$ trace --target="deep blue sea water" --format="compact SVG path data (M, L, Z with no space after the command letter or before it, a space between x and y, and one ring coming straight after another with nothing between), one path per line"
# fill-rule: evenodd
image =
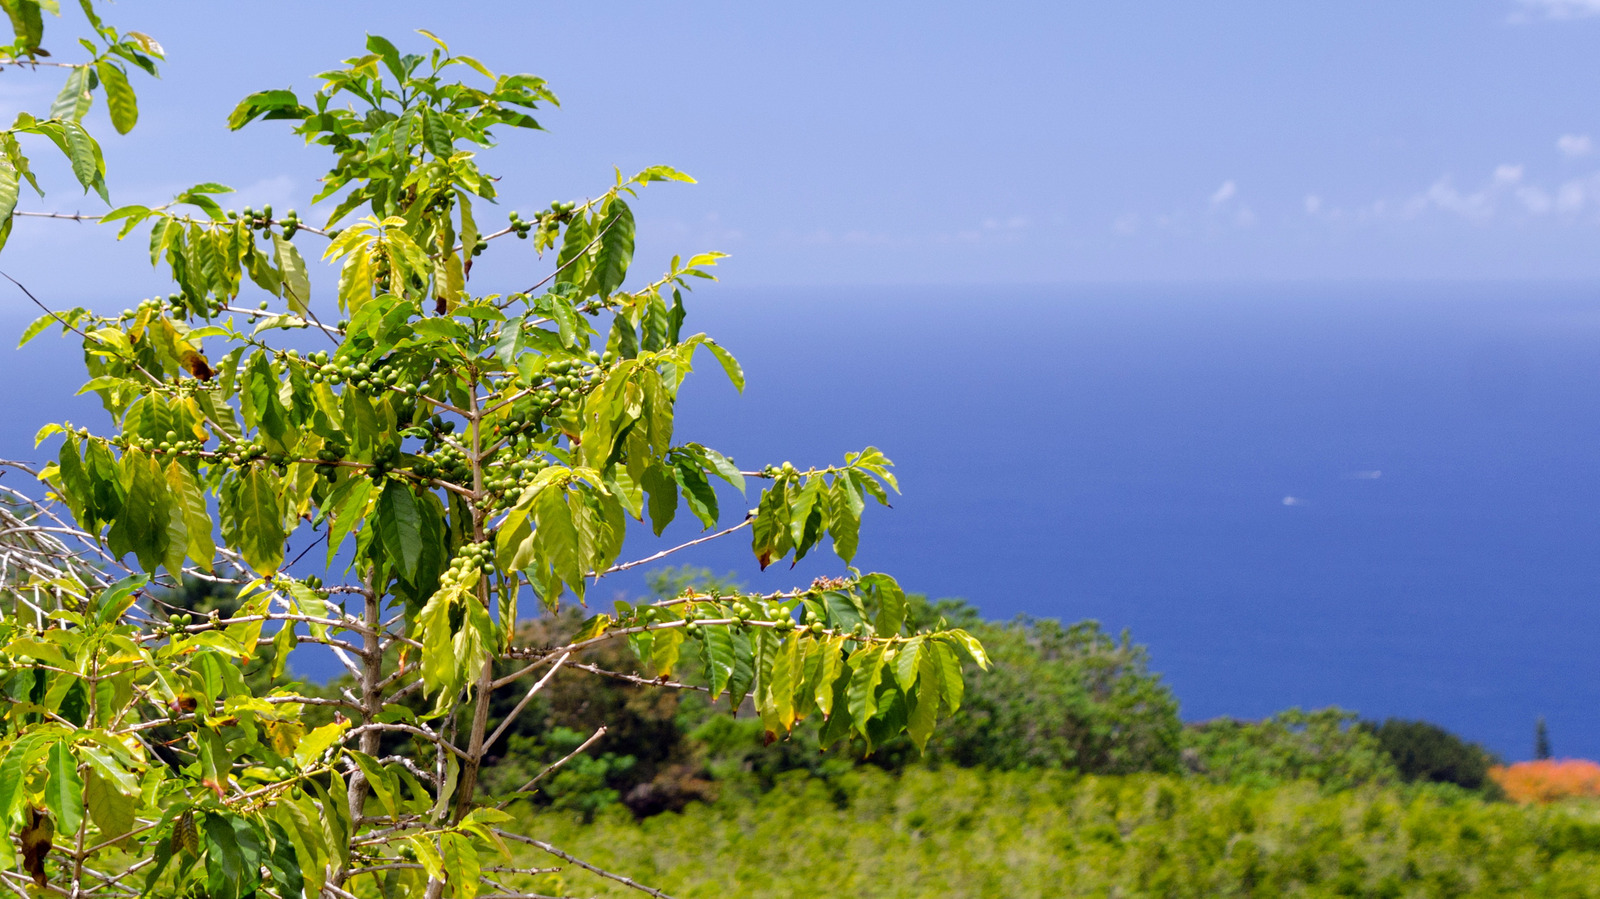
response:
M1027 613L1129 628L1177 693L1186 719L1263 715L1288 706L1342 705L1368 715L1429 718L1516 759L1530 755L1535 717L1546 715L1557 754L1600 757L1600 285L1554 284L1291 284L762 290L713 285L691 297L689 329L712 332L744 360L751 384L736 396L707 356L679 403L679 436L720 447L751 468L772 460L823 465L870 442L894 458L904 491L892 510L869 510L858 566L894 573L911 590L970 599L992 618ZM82 381L74 361L51 359L54 339L20 353L0 352L0 377L9 389L0 455L32 458L31 434ZM755 571L746 541L683 552L681 561L737 572L750 588L779 589L841 568L824 550L797 567ZM599 585L595 597L639 589L640 576ZM697 530L679 522L668 536L690 538ZM0 319L12 341L23 318Z

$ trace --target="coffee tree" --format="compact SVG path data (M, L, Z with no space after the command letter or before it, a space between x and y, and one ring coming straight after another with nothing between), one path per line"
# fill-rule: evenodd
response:
M154 76L165 51L155 39L139 31L120 32L101 18L92 0L80 0L79 6L89 28L74 41L88 56L77 63L58 60L44 45L46 13L59 17L58 0L0 0L13 28L14 42L0 46L0 70L65 70L66 78L47 115L41 116L25 111L18 113L10 127L0 130L0 247L9 238L23 181L40 196L44 195L19 138L45 140L62 154L72 173L87 193L90 189L109 202L102 150L82 121L91 109L97 90L104 98L114 130L126 135L138 120L137 98L128 78L130 66Z
M488 748L558 671L604 641L627 641L638 659L638 672L600 672L672 688L697 687L759 716L770 739L782 739L800 720L820 715L824 744L871 745L905 732L918 747L962 700L962 657L985 665L982 647L961 629L910 630L903 593L890 576L856 572L779 592L747 595L689 589L672 598L594 612L563 646L517 645L517 621L583 599L596 579L714 538L747 536L762 566L806 556L826 541L848 567L868 500L885 503L895 484L888 459L870 447L826 468L740 467L722 453L674 434L674 402L695 361L712 360L739 387L739 363L707 335L687 331L684 295L720 254L675 258L655 281L628 281L636 231L630 204L649 183L692 180L664 165L616 179L601 193L488 225L497 187L474 155L502 131L539 128L532 112L556 99L539 77L497 74L425 32L425 52L405 53L378 36L305 98L285 89L251 94L231 114L231 127L278 119L334 159L313 202L333 206L320 227L287 210L223 208L224 186L200 183L161 207L122 206L101 217L123 237L147 236L151 262L169 271L176 290L112 317L80 308L47 313L25 331L24 342L54 327L82 343L89 381L114 423L107 435L69 424L46 426L39 439L60 439L59 458L40 474L77 522L75 533L109 560L88 574L67 566L13 583L0 634L7 706L0 746L0 808L16 841L0 845L5 883L84 895L463 897L530 895L536 874L517 843L634 886L541 840L505 810L561 762L509 795L486 795L478 782ZM529 239L543 264L512 289L478 292L473 261L508 238ZM158 587L188 576L234 585L238 611L197 619L162 606ZM333 652L354 680L341 695L318 696L281 678L292 654L307 643ZM629 529L661 532L684 509L710 534L622 561ZM339 271L336 291L318 292L306 259L308 242ZM289 541L318 547L323 576L285 554ZM491 697L514 683L522 693L508 715L490 717ZM754 485L757 495L730 517L723 500ZM96 583L115 564L131 573L107 588ZM265 677L240 673L265 658Z

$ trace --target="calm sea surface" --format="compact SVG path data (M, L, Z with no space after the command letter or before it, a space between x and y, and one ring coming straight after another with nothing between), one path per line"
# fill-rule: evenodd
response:
M692 298L687 329L710 331L743 359L751 382L743 397L731 391L708 355L686 388L679 409L679 437L723 448L747 468L790 459L803 468L873 443L894 458L904 491L892 510L869 510L858 566L895 573L909 590L968 598L993 618L1025 613L1129 628L1180 697L1185 718L1263 715L1288 706L1340 705L1368 715L1429 718L1516 759L1530 755L1535 716L1547 716L1557 755L1600 755L1600 286L1575 285L1330 285L757 290L712 285ZM0 351L0 377L7 386L0 455L37 459L30 437L82 382L77 360L51 337L22 352ZM824 549L798 567L756 572L745 541L681 553L682 561L737 572L749 588L777 589L841 570ZM599 585L596 598L641 588L637 577ZM1 317L0 328L11 346L25 319ZM687 540L698 531L679 522L668 535Z

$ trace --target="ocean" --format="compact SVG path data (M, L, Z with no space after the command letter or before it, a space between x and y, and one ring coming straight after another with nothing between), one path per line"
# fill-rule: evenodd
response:
M1046 616L1129 629L1179 697L1184 718L1257 717L1291 706L1337 705L1371 717L1427 718L1515 760L1531 755L1536 717L1546 717L1557 756L1600 756L1600 285L1573 284L1289 283L1203 285L756 289L712 284L690 296L687 331L707 330L743 360L750 386L738 396L707 355L679 399L678 436L725 450L747 468L786 460L819 467L871 443L894 459L903 491L891 509L868 509L857 566L893 573L909 591L967 598L990 617ZM33 459L32 432L61 414L92 421L83 400L67 402L83 378L72 346L46 337L25 351L0 353L0 377L11 387L0 455ZM798 566L756 570L743 535L681 553L673 560L735 573L750 589L781 589L842 568L823 548ZM602 580L591 601L642 590L643 576ZM12 343L27 317L7 314L0 329ZM659 547L646 533L628 545L639 556ZM680 520L667 538L690 539L698 528Z

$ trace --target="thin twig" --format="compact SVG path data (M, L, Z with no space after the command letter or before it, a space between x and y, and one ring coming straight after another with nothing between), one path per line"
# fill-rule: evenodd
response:
M751 525L754 515L748 515L740 523L713 534L707 535L661 551L647 557L625 563L614 565L603 571L593 573L591 577L596 581L608 574L630 569L653 562L685 549L728 535Z
M578 858L543 841L515 834L496 828L494 832L507 839L533 846L570 863L574 864L600 876L622 884L630 888L661 899L673 899L670 895L658 889L645 886L630 878L604 869Z
M514 708L508 713L497 727L484 742L484 747L492 746L534 697L539 692L551 681L558 671L572 656L569 651L558 658L547 673L537 682L532 686Z
M501 802L496 808L503 809L518 795L529 791L542 779L587 749L605 735L608 728L601 725L590 737L568 754L545 768L512 794L512 796Z

